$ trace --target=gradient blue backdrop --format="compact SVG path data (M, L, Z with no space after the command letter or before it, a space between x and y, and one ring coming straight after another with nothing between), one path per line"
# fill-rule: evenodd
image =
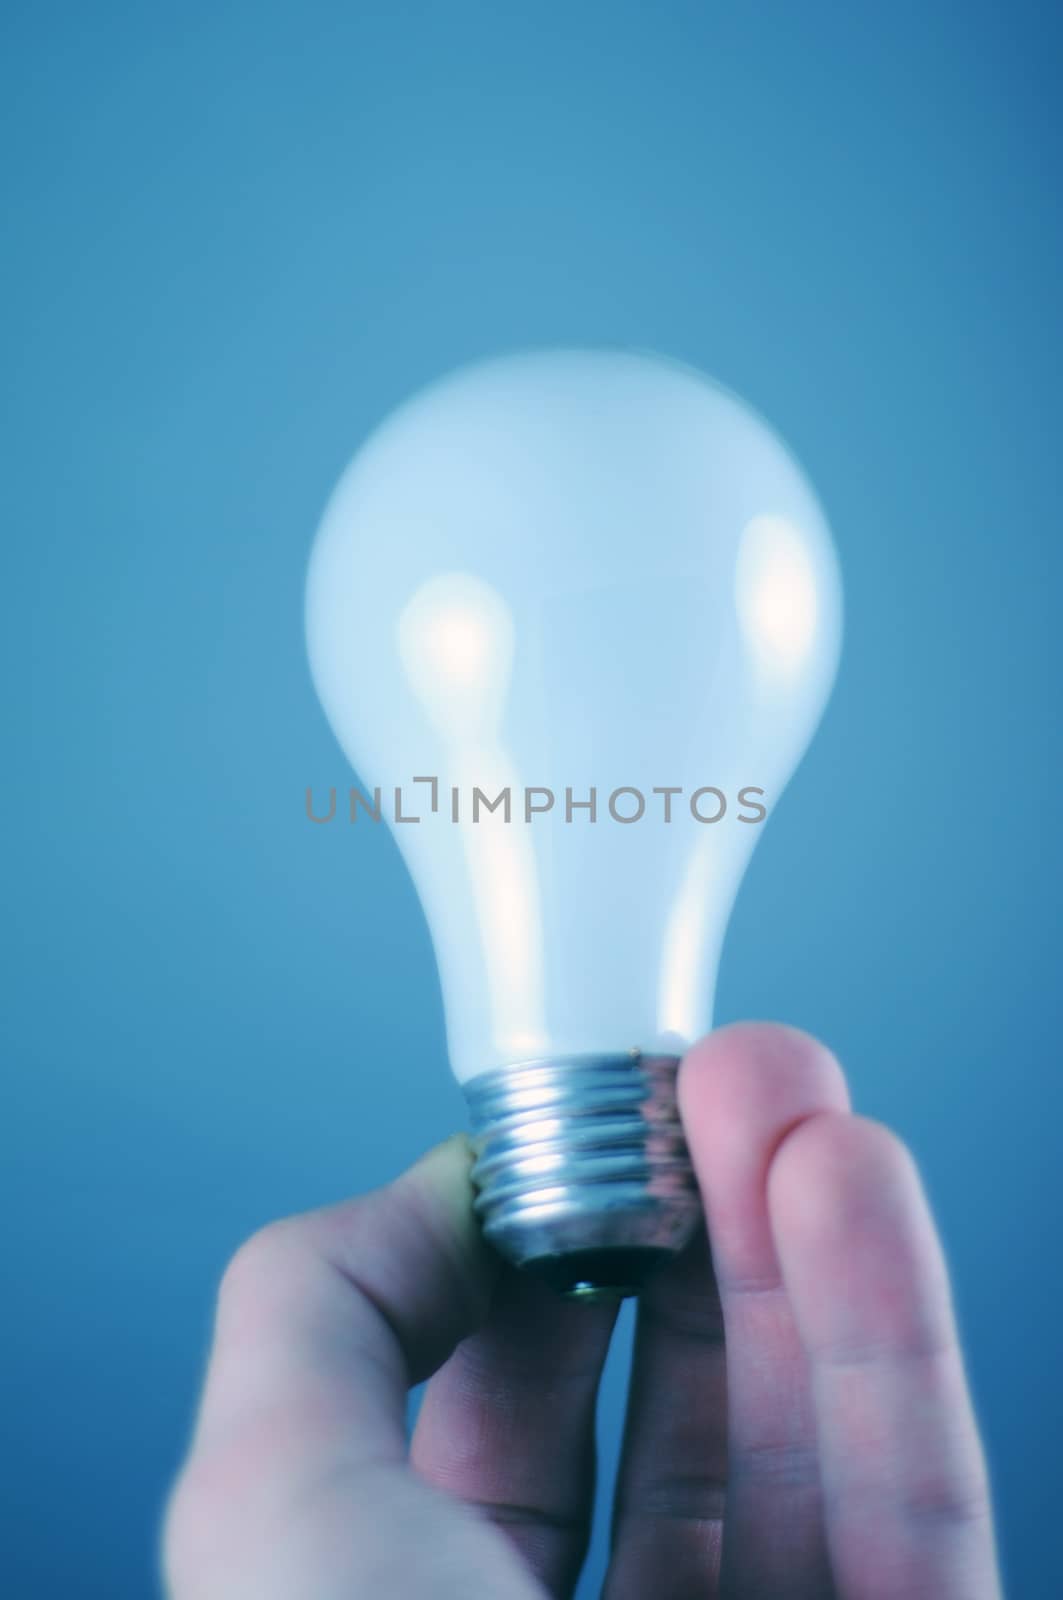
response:
M303 563L324 496L375 419L423 382L482 353L549 342L634 342L701 365L757 404L790 441L818 486L836 530L847 585L848 639L840 684L819 739L761 845L741 896L723 963L720 1017L779 1016L820 1032L848 1065L859 1106L896 1124L922 1159L953 1262L1015 1595L1049 1598L1063 1587L1058 1536L1060 1106L1057 786L1061 230L1058 25L1039 4L420 4L32 5L14 0L3 21L3 550L11 765L3 786L9 883L4 929L4 1596L136 1600L153 1592L157 1511L187 1434L220 1267L242 1237L269 1218L379 1182L462 1120L447 1073L434 962L416 900L387 835L309 827L303 789L346 777L307 680L301 626ZM619 1430L625 1325L601 1404L606 1471Z

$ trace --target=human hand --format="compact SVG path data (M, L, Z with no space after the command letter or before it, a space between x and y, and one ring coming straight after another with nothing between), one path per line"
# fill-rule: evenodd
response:
M941 1252L912 1161L893 1134L850 1113L844 1079L832 1056L805 1035L771 1025L726 1028L691 1049L680 1072L679 1101L712 1236L712 1265L703 1240L652 1280L641 1299L606 1595L608 1600L721 1596L778 1600L1000 1600L983 1456L966 1389ZM467 1145L454 1138L382 1191L266 1228L239 1251L224 1277L206 1388L189 1460L177 1484L166 1525L165 1558L171 1600L419 1600L444 1596L528 1600L571 1593L585 1552L593 1500L594 1398L616 1308L568 1304L498 1261L481 1241L471 1209ZM406 1390L431 1374L411 1446L405 1437Z

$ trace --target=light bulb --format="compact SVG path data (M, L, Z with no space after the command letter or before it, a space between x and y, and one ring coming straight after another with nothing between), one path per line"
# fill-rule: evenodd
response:
M683 1048L709 1027L722 936L741 876L764 822L816 726L834 677L840 638L840 589L831 538L813 492L789 453L762 420L729 392L681 364L626 351L562 350L520 355L468 368L426 389L384 422L355 457L328 504L311 557L305 609L312 676L340 745L388 818L423 902L440 969L451 1063L470 1104L478 1157L474 1171L485 1234L507 1255L576 1295L635 1289L648 1265L681 1249L698 1222L699 1204L675 1106L675 1068Z

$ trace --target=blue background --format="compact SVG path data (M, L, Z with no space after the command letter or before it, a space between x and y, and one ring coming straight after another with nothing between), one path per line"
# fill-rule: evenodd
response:
M656 348L704 367L759 406L789 440L817 485L836 529L847 587L848 640L840 684L818 740L753 859L721 972L720 1017L775 1015L818 1031L848 1065L859 1106L896 1124L920 1157L951 1254L1015 1595L1058 1591L1059 1209L1058 669L1061 224L1058 25L1041 4L409 4L33 5L6 5L0 88L7 196L3 225L5 681L9 706L3 1031L5 1596L130 1598L152 1592L158 1507L187 1435L220 1267L242 1237L268 1219L381 1181L463 1119L446 1067L434 962L414 894L387 834L309 827L304 789L346 779L308 680L301 629L303 565L322 502L358 441L393 403L455 364L511 346L618 341ZM625 1325L601 1404L606 1472L619 1429Z

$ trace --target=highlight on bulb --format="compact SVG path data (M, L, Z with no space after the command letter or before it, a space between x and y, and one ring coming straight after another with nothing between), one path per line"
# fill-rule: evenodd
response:
M495 588L476 576L456 573L432 577L416 590L399 615L396 631L400 661L411 688L446 746L453 748L480 743L495 736L508 689L514 649L514 625L508 605Z
M761 672L786 679L801 674L817 645L820 606L817 579L806 542L799 529L784 516L759 514L746 524L739 543L735 577L735 604L745 638Z

